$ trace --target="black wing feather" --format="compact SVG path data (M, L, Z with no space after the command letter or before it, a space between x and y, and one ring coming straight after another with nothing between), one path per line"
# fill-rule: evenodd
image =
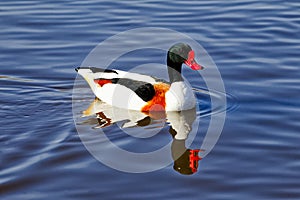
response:
M113 78L115 79L111 79L112 83L119 84L125 86L135 92L142 100L146 102L151 100L155 95L155 90L153 85L149 83L141 81L134 80L125 78Z

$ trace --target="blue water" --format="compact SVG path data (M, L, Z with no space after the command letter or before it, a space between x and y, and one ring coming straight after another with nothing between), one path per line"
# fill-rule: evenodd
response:
M5 0L0 2L0 99L1 103L0 140L1 147L0 162L0 199L24 199L232 199L300 199L300 170L299 101L300 13L300 4L296 1L180 1L120 1L116 2L104 1L48 1L11 1ZM145 173L125 173L106 166L93 157L83 144L76 129L72 111L72 100L73 86L76 75L74 68L80 65L92 49L100 42L122 31L142 27L155 27L168 28L187 34L203 46L217 65L223 79L230 104L227 112L225 125L217 144L209 154L199 162L198 172L188 176L176 172L171 165L157 171ZM211 118L207 116L200 119L200 128L192 147L198 148ZM118 137L119 129L107 127L119 143L131 144L131 137ZM195 88L205 89L203 82L193 79L192 73L185 74ZM143 145L133 140L135 145L130 149L140 153ZM158 136L171 142L172 138L165 127L165 137ZM205 110L209 110L209 100L202 99ZM157 55L143 55L148 59L156 59ZM156 146L162 144L158 139Z

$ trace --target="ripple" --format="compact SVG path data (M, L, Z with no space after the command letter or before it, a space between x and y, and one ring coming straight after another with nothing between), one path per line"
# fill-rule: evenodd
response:
M202 88L193 88L193 90L196 96L198 104L198 110L197 115L202 117L206 117L224 112L228 112L233 111L238 108L238 102L236 98L232 95L227 93L223 93L215 90L209 90ZM211 105L211 101L212 101L216 102L216 106L212 110ZM226 103L224 106L223 102L225 98L226 99Z
M4 0L0 2L1 30L0 37L1 45L0 90L2 109L0 113L2 118L0 139L2 146L0 178L2 199L75 199L94 199L100 196L104 199L118 199L122 196L128 199L152 199L156 197L160 199L187 199L191 198L216 199L265 199L288 198L299 199L299 171L300 165L299 142L299 35L300 21L299 12L300 4L296 1L256 1L252 0L238 1L166 1L156 0L107 2L90 0L84 1L52 1L21 0L13 1ZM206 121L220 113L229 112L222 135L211 155L201 161L199 173L188 177L183 177L171 172L171 166L153 173L135 174L119 173L96 162L83 146L73 124L70 103L70 91L75 75L73 67L78 66L95 45L120 31L147 26L164 27L187 33L205 47L217 64L227 89L226 94L215 91L209 91L192 76L188 76L190 80L198 84L193 84L198 103L197 119L203 118L196 141L201 141L201 135L206 129ZM120 123L107 128L109 138L128 150L146 149L141 139L120 134ZM159 134L147 143L147 149L156 149L173 138L167 134ZM133 57L133 59L118 66L126 68L141 57ZM80 96L81 103L87 105L93 96ZM151 54L144 57L156 62L161 57ZM98 131L89 127L87 136L93 131ZM227 105L220 103L226 98ZM136 129L136 134L140 134L141 130ZM212 109L212 99L216 103Z

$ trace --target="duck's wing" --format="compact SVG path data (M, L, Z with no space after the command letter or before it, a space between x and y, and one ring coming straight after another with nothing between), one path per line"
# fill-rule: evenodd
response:
M132 80L145 82L153 84L159 82L166 83L170 83L165 80L153 76L142 74L120 70L110 69L105 69L93 67L79 67L75 69L78 73L84 76L84 74L90 74L93 79L104 79L123 78L130 79Z

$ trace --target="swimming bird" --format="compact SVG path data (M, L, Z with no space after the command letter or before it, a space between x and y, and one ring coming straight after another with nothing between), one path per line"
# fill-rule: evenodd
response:
M119 70L108 69L104 69L93 67L78 67L75 69L88 83L96 97L108 104L117 107L132 110L136 110L148 113L152 111L175 111L188 110L194 108L196 104L196 100L192 90L184 81L183 77L181 76L182 68L182 63L194 70L199 70L204 68L195 61L195 53L189 45L184 43L177 43L170 47L167 53L167 68L169 76L169 82L151 76Z

